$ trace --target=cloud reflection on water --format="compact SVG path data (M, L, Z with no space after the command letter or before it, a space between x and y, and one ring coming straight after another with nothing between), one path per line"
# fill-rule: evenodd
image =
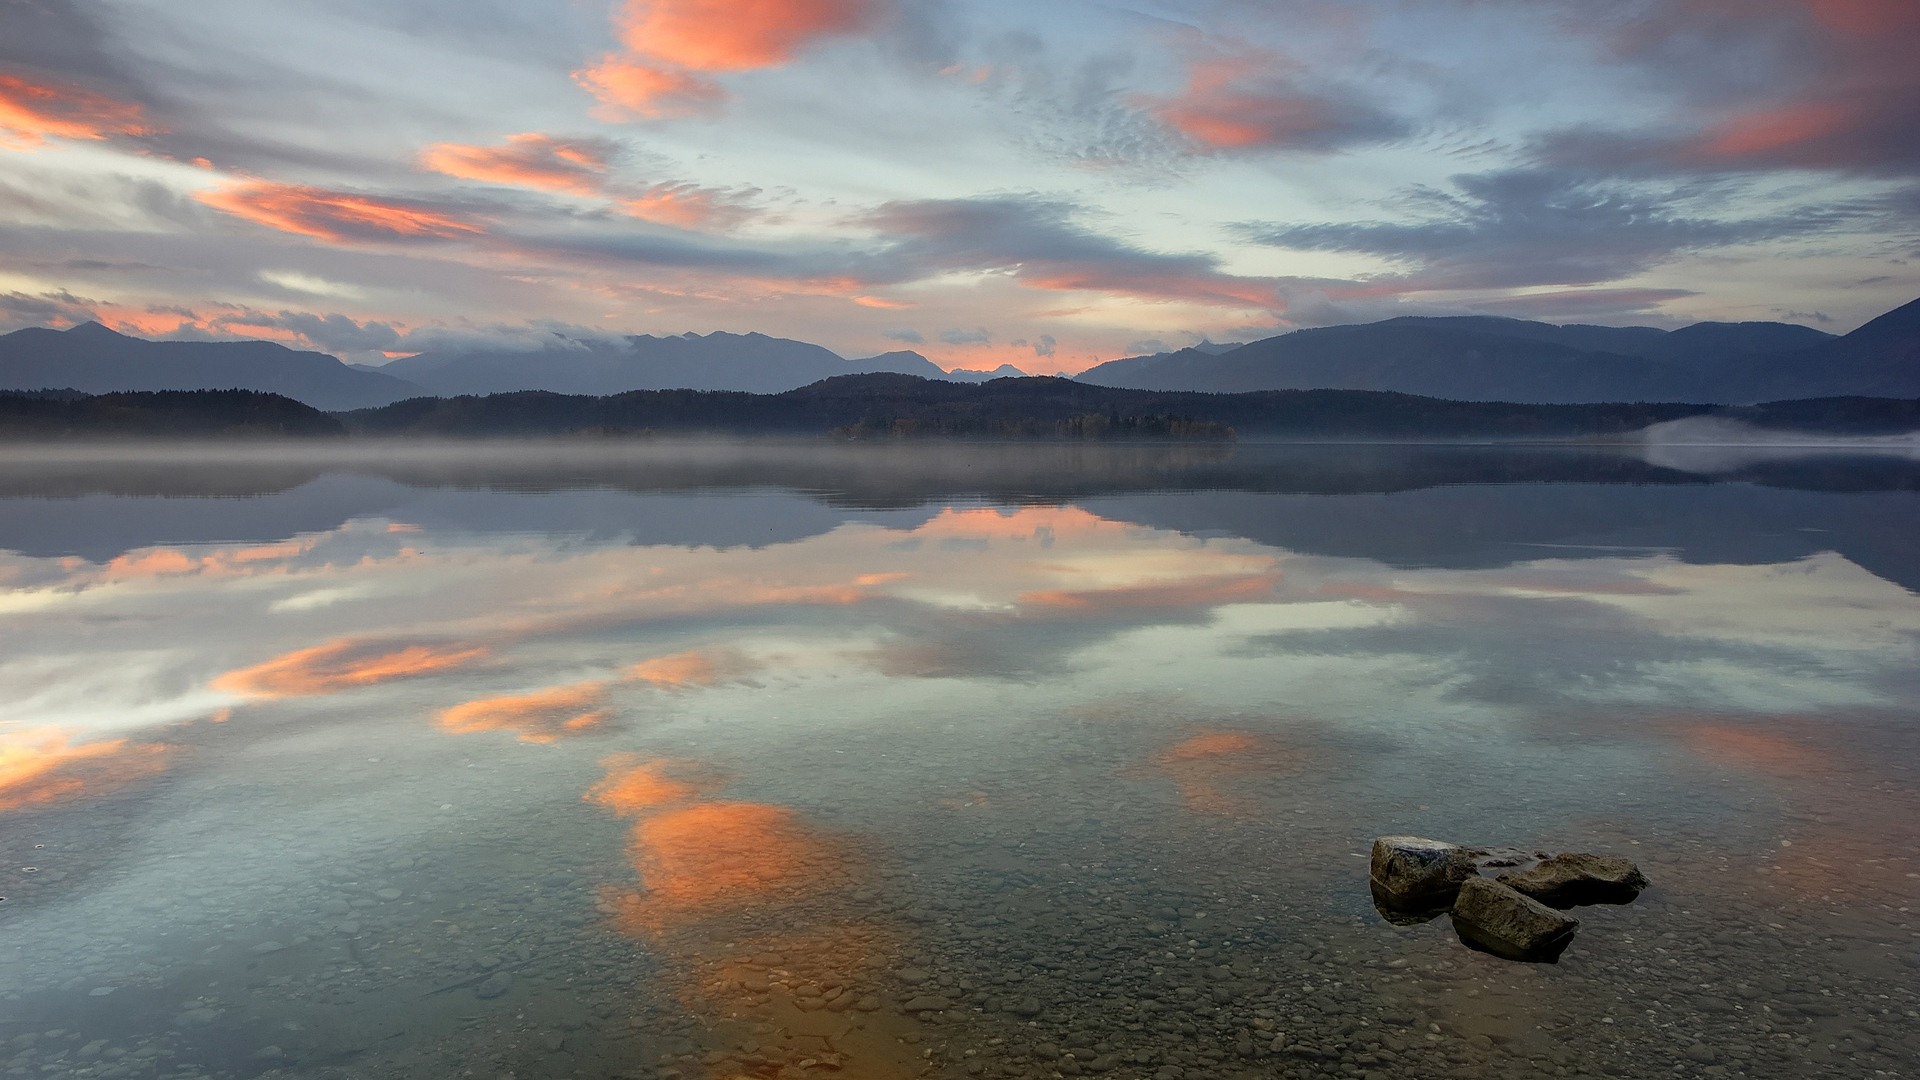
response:
M486 658L489 650L479 646L452 644L404 644L374 639L342 639L289 652L252 666L231 671L212 680L212 689L243 696L259 698L324 695L401 679L416 678L455 670Z
M172 748L159 744L136 744L124 739L74 743L68 733L51 727L0 734L0 811L8 811L105 794L165 771Z
M591 681L521 693L476 699L442 709L435 718L440 729L457 735L492 731L513 731L523 742L548 743L596 730L607 724L613 714L605 706L607 682Z
M657 934L672 924L795 901L822 890L847 885L854 861L847 845L805 822L794 809L760 802L702 799L716 785L682 778L699 771L688 762L640 761L617 754L605 760L606 775L584 798L622 817L637 818L629 833L628 851L641 885L636 889L611 887L603 893L603 904L623 931L643 935Z
M1260 789L1275 779L1299 773L1307 765L1305 752L1283 745L1274 737L1264 733L1234 730L1206 730L1190 736L1160 750L1152 760L1154 770L1174 781L1181 806L1189 812L1225 817L1251 817L1261 812Z

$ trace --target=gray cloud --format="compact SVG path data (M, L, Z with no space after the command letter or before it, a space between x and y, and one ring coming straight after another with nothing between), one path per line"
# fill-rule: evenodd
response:
M49 325L57 322L76 323L91 319L98 302L79 297L65 291L30 294L16 291L0 294L0 330L9 330L29 326Z
M1708 181L1652 187L1593 176L1583 171L1522 169L1454 176L1451 189L1416 188L1400 204L1413 220L1288 225L1246 222L1238 230L1250 240L1296 250L1345 252L1383 257L1409 266L1407 290L1497 288L1543 285L1586 285L1618 280L1694 251L1820 233L1859 222L1866 208L1839 203L1761 217L1727 218L1683 210L1732 193Z
M150 104L153 96L132 72L126 59L113 48L104 29L82 4L69 0L0 0L0 69L80 85L93 92L144 104Z
M1036 289L1105 291L1149 300L1180 301L1250 309L1285 310L1287 289L1301 281L1233 275L1220 269L1222 258L1209 253L1159 253L1104 234L1075 220L1085 211L1075 202L1041 195L994 195L972 198L891 202L852 220L877 234L864 248L823 241L764 242L642 227L605 214L590 215L554 228L554 219L496 231L491 240L530 255L588 263L628 263L677 270L706 271L796 281L844 279L869 287L920 280L954 271L1002 272ZM1355 286L1346 281L1303 283L1336 291Z
M1131 171L1133 179L1172 180L1183 170L1184 144L1151 116L1127 101L1139 68L1133 56L1109 51L1071 61L1053 54L1039 37L1021 32L997 35L982 45L987 60L981 91L1005 105L999 120L1017 144L1034 153L1096 168L1120 167Z
M963 199L905 201L885 204L863 220L893 241L886 255L913 268L917 276L958 269L1005 271L1027 285L1052 289L1089 289L1160 300L1179 300L1247 308L1285 309L1281 279L1236 276L1222 271L1219 256L1201 253L1181 254L1154 252L1091 230L1074 220L1082 209L1074 202L1037 195L1002 195Z
M1749 173L1785 169L1812 169L1904 176L1920 176L1920 68L1912 60L1920 51L1920 18L1904 3L1811 3L1804 0L1752 0L1734 18L1716 4L1675 0L1659 4L1594 5L1560 0L1566 24L1597 38L1612 61L1633 66L1639 85L1655 87L1685 107L1676 120L1662 117L1609 129L1581 128L1545 133L1534 147L1544 161L1607 170L1656 170L1684 173Z
M1042 357L1050 357L1055 355L1057 348L1057 341L1052 335L1042 334L1032 346L1036 355Z
M308 313L283 311L269 318L268 324L291 330L329 352L357 353L393 349L400 341L400 334L388 324L371 320L358 322L342 314L317 315Z
M887 339L912 344L924 344L927 339L918 331L910 328L887 331L883 336Z
M941 341L955 346L963 345L986 344L991 342L991 333L984 328L969 330L955 328L942 331L938 336Z

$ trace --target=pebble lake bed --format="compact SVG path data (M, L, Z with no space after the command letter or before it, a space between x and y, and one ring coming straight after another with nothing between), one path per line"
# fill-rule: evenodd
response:
M138 473L97 454L0 460L0 1070L8 1077L171 1078L623 1077L638 1080L961 1077L1906 1077L1920 1075L1920 480L1911 460L1778 456L1698 471L1613 450L1244 447L952 448L939 460L882 461L885 450L543 448L316 460L190 456ZM1553 963L1518 963L1466 947L1449 922L1383 918L1368 883L1376 837L1630 859L1649 883L1630 902L1577 906L1578 931Z

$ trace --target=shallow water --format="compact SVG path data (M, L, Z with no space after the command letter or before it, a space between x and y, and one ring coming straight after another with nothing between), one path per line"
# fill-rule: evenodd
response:
M0 1063L8 1076L985 1077L1913 1075L1920 1060L1919 898L1920 478L1910 458L1719 454L1705 464L1598 451L1379 447L856 447L516 444L350 450L109 448L0 456ZM1591 908L1558 965L1516 965L1464 948L1445 922L1394 927L1372 909L1364 855L1386 833L1633 857L1654 883L1632 906Z

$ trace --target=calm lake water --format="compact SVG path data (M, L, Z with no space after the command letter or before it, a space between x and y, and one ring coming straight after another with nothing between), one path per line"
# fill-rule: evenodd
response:
M7 1077L952 1077L1911 1076L1920 1071L1920 595L1920 467L1912 458L1699 450L1648 453L1458 448L518 444L410 449L277 447L0 453L0 1063ZM1578 909L1580 932L1558 965L1517 965L1463 948L1445 921L1395 927L1372 909L1365 856L1376 834L1630 856L1654 882L1634 905Z

